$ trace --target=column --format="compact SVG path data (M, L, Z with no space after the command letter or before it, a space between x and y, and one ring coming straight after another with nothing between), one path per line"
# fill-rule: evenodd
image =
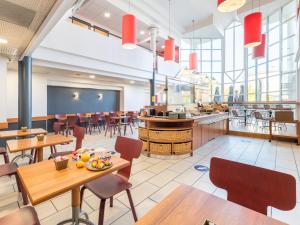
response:
M20 128L23 126L30 128L32 127L32 61L31 56L25 56L22 61L18 61L18 91L19 89L18 96L18 127Z
M7 127L7 67L8 59L5 57L0 55L0 129L8 128Z
M157 38L158 28L154 27L152 27L148 30L150 30L151 39L150 44L151 42L151 49L153 53L153 73L152 78L150 81L150 103L152 106L156 103L152 101L154 99L152 99L156 94L156 82L157 64L157 55L156 51L157 49L156 42Z

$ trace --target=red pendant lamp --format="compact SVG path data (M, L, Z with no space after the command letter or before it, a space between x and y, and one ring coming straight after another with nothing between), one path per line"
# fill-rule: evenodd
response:
M246 2L246 0L218 0L218 7L217 7L220 12L231 12L236 10L242 7Z
M261 58L265 57L265 49L266 39L266 35L264 34L262 34L261 44L253 48L253 59L256 58Z
M191 52L189 56L189 70L196 70L197 68L197 54L195 52ZM193 23L193 36L192 45L192 49L195 49L194 42L194 20L192 21Z
M262 33L261 35L262 29L262 13L260 12L256 12L248 15L244 18L244 47L250 48L248 47L253 47L257 46L261 44L261 39Z
M167 62L173 62L175 59L175 44L174 39L168 38L170 39L165 40L164 45L165 45L164 52L164 61Z
M166 41L165 39L164 46L165 44L164 53L164 61L167 62L174 62L175 58L175 44L174 39L173 39L169 37ZM169 0L169 35L170 33L170 12L171 6L170 8L171 0Z
M130 14L127 14L122 17L122 44L123 48L128 49L134 49L136 46L136 19L134 15Z

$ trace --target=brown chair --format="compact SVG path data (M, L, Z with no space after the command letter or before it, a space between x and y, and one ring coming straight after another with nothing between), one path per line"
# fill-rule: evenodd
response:
M255 126L258 127L259 123L260 120L262 122L262 126L259 126L262 128L269 127L269 123L271 119L270 117L267 118L262 116L261 112L255 111L254 114L255 122Z
M0 225L40 225L39 219L34 207L30 206L26 206L26 207L21 208L1 218L0 219Z
M73 135L76 139L76 146L74 151L69 151L57 152L50 155L49 159L52 158L54 158L58 156L63 156L72 154L73 152L81 148L82 146L82 142L84 138L85 132L85 128L77 126L75 126L74 129Z
M9 158L8 154L5 148L4 147L0 147L0 156L1 154L4 158L4 161L7 165L10 161L9 160Z
M110 139L112 136L112 131L113 129L115 135L115 133L116 128L119 134L120 135L121 135L121 131L120 126L119 119L115 119L112 117L117 117L118 115L113 113L109 113L111 114L105 116L106 124L105 136L106 136L108 129L110 132Z
M79 119L79 124L81 127L85 127L86 131L87 134L88 130L91 135L90 121L90 118L87 113L77 113L77 115Z
M132 135L133 134L132 123L133 125L132 117L128 115L125 116L127 117L122 118L120 124L120 126L124 126L124 137L126 134L127 126L129 126L131 130Z
M104 220L105 201L110 198L110 207L113 207L113 196L123 191L126 191L129 201L133 215L135 221L137 221L137 217L131 195L130 188L132 184L128 182L130 175L133 158L139 158L143 145L142 141L119 136L118 135L115 146L116 151L120 153L122 158L130 162L129 166L118 171L117 174L110 174L92 181L84 185L81 189L81 194L80 192L81 200L81 205L83 200L84 190L87 189L89 190L101 199L99 212L99 216L98 225L102 225ZM82 205L79 206L82 207Z
M282 124L285 128L286 131L287 129L286 123L296 123L296 121L294 119L294 112L292 111L275 111L275 116L273 122L277 124L279 129L280 128L282 128L278 125Z
M227 190L228 194L228 200L261 213L267 215L267 207L270 206L282 210L290 210L294 208L296 204L296 181L294 177L288 174L283 173L267 169L245 164L219 158L212 157L210 165L210 178L213 184L220 188Z
M101 129L100 125L101 115L96 113L91 115L90 126L90 135L91 133L92 128L94 128L94 132L95 131L97 127L98 130L100 134L101 133Z
M78 116L76 115L68 115L67 118L67 132L66 130L67 136L70 132L70 130L72 130L74 134L74 128L77 126L78 122Z
M17 187L18 187L18 191L21 192L23 200L23 204L26 205L28 204L28 199L24 189L20 180L17 174L17 170L18 166L16 163L8 163L10 164L6 164L0 165L0 177L6 176L10 176L15 175L16 179Z
M67 125L67 115L65 114L55 114L55 118L60 125L60 129L62 130L63 134L65 130Z

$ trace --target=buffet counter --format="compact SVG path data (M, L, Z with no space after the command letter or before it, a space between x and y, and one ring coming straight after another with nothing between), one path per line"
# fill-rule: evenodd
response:
M139 127L139 139L143 141L143 150L147 152L148 156L151 154L166 155L175 155L188 154L192 155L194 150L205 144L209 141L221 135L225 135L227 131L228 121L228 113L217 113L208 115L207 114L185 119L174 119L158 117L140 117L139 119L145 122L145 125Z

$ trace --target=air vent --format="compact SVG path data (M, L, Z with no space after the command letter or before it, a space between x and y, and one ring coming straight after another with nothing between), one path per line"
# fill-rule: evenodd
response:
M15 48L8 47L4 45L0 45L0 55L2 55L6 56L11 59L15 58L17 55L18 50Z
M0 3L0 20L5 21L9 23L15 24L23 27L27 27L28 28L31 24L35 16L35 11L25 8L16 4L11 3L5 0L1 0Z

